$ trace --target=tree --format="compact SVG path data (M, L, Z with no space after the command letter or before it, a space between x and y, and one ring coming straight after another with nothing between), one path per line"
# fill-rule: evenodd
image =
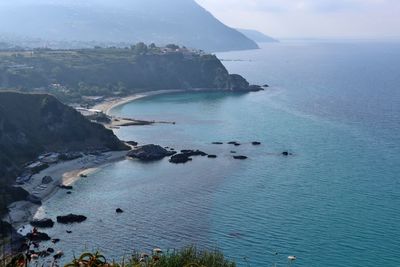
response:
M137 43L137 44L132 46L131 48L133 51L135 55L142 55L146 53L147 53L148 49L147 45L145 43L141 42Z

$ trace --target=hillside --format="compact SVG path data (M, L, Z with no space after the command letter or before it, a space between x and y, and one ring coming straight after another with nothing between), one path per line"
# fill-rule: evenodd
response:
M53 96L40 94L23 94L12 92L0 92L0 186L1 190L0 195L4 197L0 202L0 215L4 210L6 204L16 199L22 199L26 197L26 193L22 190L16 189L10 189L8 186L12 184L22 165L37 158L41 153L48 152L56 152L106 150L123 150L127 147L109 130L98 124L90 122L74 109L64 105Z
M76 102L81 103L84 96L103 96L126 95L138 92L163 89L188 89L197 88L235 90L250 90L249 83L239 75L231 75L216 56L204 54L182 48L169 46L173 48L161 48L153 46L146 47L142 42L130 48L123 49L117 48L107 48L72 50L42 50L0 53L0 89L14 88L29 92L34 91L47 92L55 95L64 102Z
M261 32L256 30L246 29L236 29L240 32L244 34L244 35L258 43L275 42L279 42L278 40L271 37Z
M207 51L220 51L250 49L258 48L257 44L236 30L229 27L218 21L215 17L200 6L193 0L172 0L168 1L160 0L101 0L73 1L61 0L54 1L48 0L15 0L11 1L0 1L0 36L14 37L19 40L30 40L23 45L32 44L56 48L65 48L76 47L77 43L86 44L111 44L144 42L149 43L153 42L159 45L165 45L169 43L173 43Z

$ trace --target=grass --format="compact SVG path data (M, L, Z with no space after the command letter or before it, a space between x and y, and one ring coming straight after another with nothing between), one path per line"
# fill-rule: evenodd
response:
M169 253L164 253L161 251L154 251L152 255L150 255L143 253L134 255L129 259L124 259L118 263L114 261L109 261L102 255L98 252L94 253L83 253L79 258L75 258L73 261L65 265L65 267L234 267L237 265L233 262L228 260L224 257L223 253L217 250L212 251L200 250L193 246ZM29 265L28 255L20 255L15 257L6 267L25 267ZM33 262L28 266L40 266L40 264L36 264Z

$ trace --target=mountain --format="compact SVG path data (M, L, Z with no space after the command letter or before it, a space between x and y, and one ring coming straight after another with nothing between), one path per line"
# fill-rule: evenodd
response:
M278 40L266 35L266 34L263 33L255 30L247 29L236 29L240 32L244 34L244 35L258 43L269 42L279 42Z
M250 49L258 48L257 44L236 30L223 24L193 0L88 0L84 1L76 0L13 0L13 1L0 1L0 35L18 39L24 38L43 45L56 46L65 43L69 44L78 42L103 44L134 43L141 41L148 43L153 42L160 45L174 43L208 51L220 51Z

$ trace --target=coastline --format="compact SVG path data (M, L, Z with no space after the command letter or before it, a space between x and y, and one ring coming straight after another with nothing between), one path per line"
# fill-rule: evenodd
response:
M86 155L81 158L69 161L54 164L37 174L33 175L29 182L21 186L24 189L30 194L40 198L43 202L49 199L60 189L58 185L70 185L80 179L82 174L87 175L108 164L119 161L124 159L126 155L127 151L110 151L97 156L91 155ZM99 110L109 116L111 111L117 107L136 100L147 97L156 95L173 93L186 92L215 91L213 89L197 88L193 89L172 89L151 91L138 93L123 97L116 97L108 98L92 107L94 109ZM37 216L41 206L28 201L18 201L13 203L8 207L9 211L2 219L8 222L17 230L27 224ZM44 186L42 184L42 178L45 176L51 176L54 181ZM220 89L218 91L224 91ZM232 91L226 90L228 92Z
M107 115L110 115L110 113L113 109L117 107L136 100L147 97L157 95L171 93L175 93L189 91L199 91L204 89L195 89L191 90L183 89L173 89L169 90L167 89L165 90L160 90L137 93L124 97L118 97L105 99L104 101L93 106L93 109L101 111Z
M37 174L33 175L28 183L20 186L30 194L37 196L43 202L49 199L60 189L58 185L70 185L80 179L80 174L87 175L108 164L119 161L124 159L126 155L126 151L110 151L99 156L87 155L83 157L69 161L54 164ZM34 219L42 205L35 204L25 200L15 202L8 206L9 211L2 219L12 225L17 230L23 226L29 224L30 221ZM138 93L124 97L109 98L94 106L93 109L97 109L108 115L109 115L112 109L119 106L136 100L142 98L155 95L188 91L189 90L175 89L173 90L161 90ZM40 187L43 176L51 176L54 180L45 187ZM198 91L202 89L196 89L192 91Z
M79 175L89 175L99 168L111 163L125 159L126 151L112 151L110 152L106 152L98 156L92 155L88 155L74 160L58 163L55 164L37 174L33 175L29 182L21 186L25 190L41 199L43 202L49 199L60 189L58 185L70 185L82 178ZM38 212L41 206L28 201L20 201L12 203L9 207L9 213L2 218L11 224L16 229L28 224L35 216ZM45 176L50 176L54 179L52 182L44 186L42 184L42 178Z

